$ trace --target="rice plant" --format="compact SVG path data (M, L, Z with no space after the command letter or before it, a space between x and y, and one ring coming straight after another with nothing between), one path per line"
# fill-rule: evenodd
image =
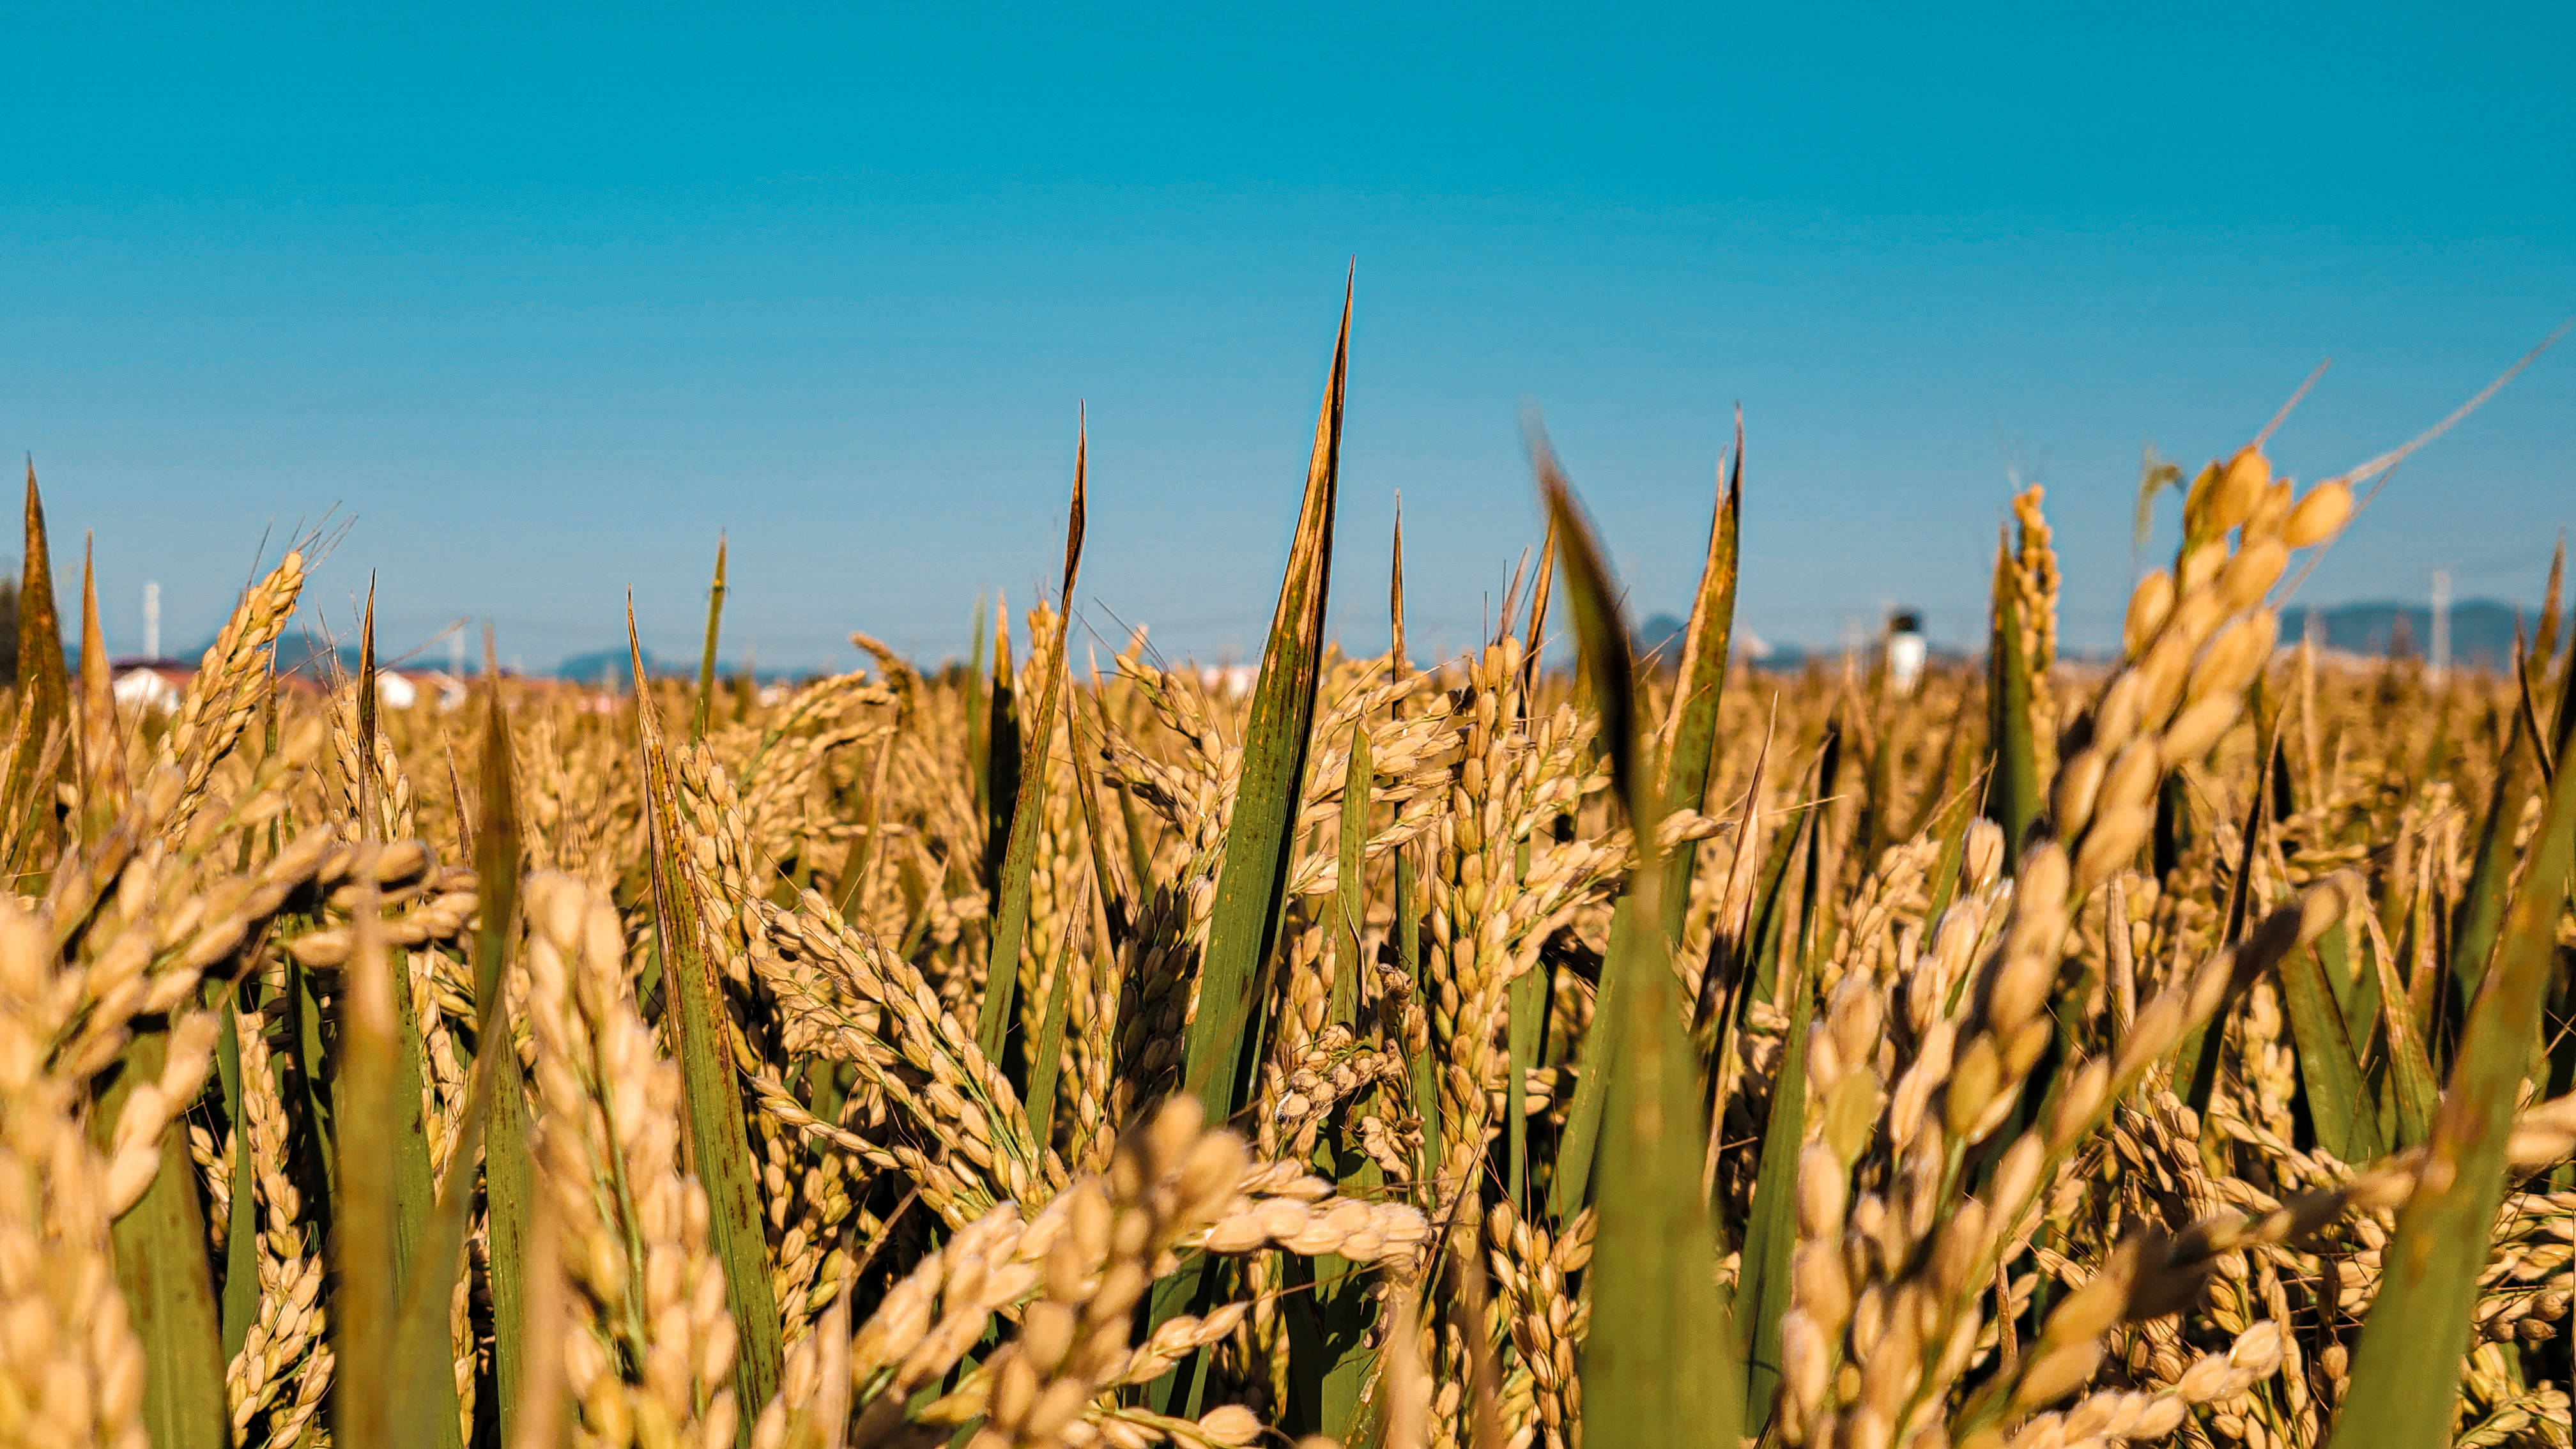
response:
M2302 490L2249 445L2189 480L2178 554L2135 586L2115 661L2057 658L2057 562L2036 488L1998 546L1987 657L1899 689L1864 660L1771 676L1730 660L1744 454L1740 425L1679 658L1641 658L1573 482L1532 436L1545 543L1490 641L1456 659L1407 654L1399 525L1388 654L1354 659L1328 638L1348 309L1257 683L1237 699L1131 644L1104 673L1071 666L1088 467L1078 446L1060 591L935 673L858 634L871 667L770 695L720 672L722 552L695 687L635 672L613 709L489 670L469 710L380 710L371 624L350 677L290 688L273 659L305 578L295 551L247 592L172 711L119 707L85 573L77 677L69 672L32 475L0 854L0 1421L8 1444L218 1446L1233 1446L1311 1438L1376 1449L1614 1449L1650 1445L2039 1449L2168 1441L2266 1448L2571 1444L2568 1342L2576 1204L2575 668L2554 580L2519 659L2499 676L2327 658L2278 638L2285 577L2342 533L2383 460Z

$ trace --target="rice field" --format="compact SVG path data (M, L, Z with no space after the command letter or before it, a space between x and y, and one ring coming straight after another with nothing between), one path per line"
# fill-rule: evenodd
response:
M372 657L323 692L283 688L272 661L304 580L295 552L251 589L170 710L118 707L86 578L62 621L33 477L0 845L17 887L0 912L0 1442L189 1449L229 1446L1239 1446L1328 1440L1369 1449L1622 1449L1626 1446L2570 1446L2571 1235L2576 1235L2575 673L2555 575L2515 667L2501 676L2329 659L2280 638L2277 605L2387 460L2302 488L2250 446L2181 480L2183 546L2135 588L2116 662L2057 659L2057 562L2035 488L1997 551L1987 655L1901 687L1867 659L1780 677L1729 659L1743 448L1708 516L1708 560L1677 657L1641 658L1573 485L1532 441L1547 530L1490 643L1457 659L1407 655L1399 531L1390 653L1352 659L1323 633L1334 548L1387 545L1335 535L1343 371L1337 350L1266 652L1239 698L1132 647L1096 674L1068 659L1088 483L1077 466L1058 597L979 627L974 661L931 674L861 634L872 667L770 696L719 674L721 564L695 685L637 677L614 711L488 674L465 709L379 710ZM1545 641L1572 639L1576 669L1540 668Z

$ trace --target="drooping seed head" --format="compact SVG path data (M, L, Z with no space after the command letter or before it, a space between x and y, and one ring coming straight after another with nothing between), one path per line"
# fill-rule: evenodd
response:
M2237 552L2222 572L2219 582L2220 595L2230 609L2248 609L2261 601L2281 575L2287 560L2287 547L2277 539L2268 537L2255 540Z
M2062 766L2052 791L2052 810L2056 828L2062 834L2071 836L2081 831L2091 815L2107 768L2107 757L2099 747L2088 747Z
M2175 595L2174 579L2163 570L2155 570L2140 579L2133 590L2124 621L2124 652L2126 658L2134 660L2145 650L2171 610Z
M2283 521L2280 531L2281 541L2289 548L2309 547L2323 542L2339 533L2352 514L2354 502L2349 483L2339 478L2317 485L2293 507Z
M2215 579L2230 553L2222 538L2212 536L2192 545L2182 556L2179 563L2178 587L2181 595L2188 596L2204 588Z
M2211 532L2223 533L2244 523L2253 515L2272 479L2271 464L2255 446L2247 445L2228 460L2216 479L2204 519Z
M2235 722L2240 710L2240 701L2235 693L2223 693L2204 698L2185 709L2167 730L2160 745L2160 750L2168 764L2177 765L2204 755Z
M2253 513L2244 524L2242 537L2248 541L2276 536L2284 519L2296 502L2294 482L2285 477L2275 477L2265 489Z

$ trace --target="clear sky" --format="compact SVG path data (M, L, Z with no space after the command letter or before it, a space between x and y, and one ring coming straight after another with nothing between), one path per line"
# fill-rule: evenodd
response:
M731 640L771 665L849 664L854 626L933 657L962 650L975 594L1001 585L1019 607L1055 565L1081 402L1094 445L1086 612L1106 637L1141 619L1169 652L1211 659L1256 643L1275 594L1347 264L1359 266L1335 620L1355 648L1381 647L1391 498L1404 491L1416 641L1466 645L1536 524L1517 418L1536 403L1608 537L1639 614L1680 606L1700 562L1717 456L1739 399L1750 429L1743 622L1767 638L1823 644L1893 600L1923 607L1937 638L1973 637L2010 474L2046 481L2065 557L2070 642L2110 638L2130 575L2130 503L2142 445L2196 462L2246 439L2321 358L2336 364L2274 449L2302 479L2350 465L2431 423L2576 310L2576 6L2105 7L2009 6L1017 8L511 7L12 8L0 177L0 448L35 455L66 572L94 529L111 647L137 648L141 582L159 579L173 649L208 637L268 529L338 505L357 522L307 595L338 626L374 569L389 649L470 614L529 666L617 642L630 585L651 646L692 655L715 535L732 537ZM2553 533L2576 516L2576 342L2408 466L2308 587L2311 600L2422 595L2430 568L2453 566L2461 595L2536 600Z

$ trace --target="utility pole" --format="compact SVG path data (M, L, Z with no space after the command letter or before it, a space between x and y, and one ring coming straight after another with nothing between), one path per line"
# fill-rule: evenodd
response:
M160 629L160 590L157 581L147 581L143 587L143 636L142 653L146 660L155 661L161 659Z
M2436 569L2431 574L2429 676L2432 683L2439 685L2446 679L2451 656L2450 615L2452 578L2448 569Z

